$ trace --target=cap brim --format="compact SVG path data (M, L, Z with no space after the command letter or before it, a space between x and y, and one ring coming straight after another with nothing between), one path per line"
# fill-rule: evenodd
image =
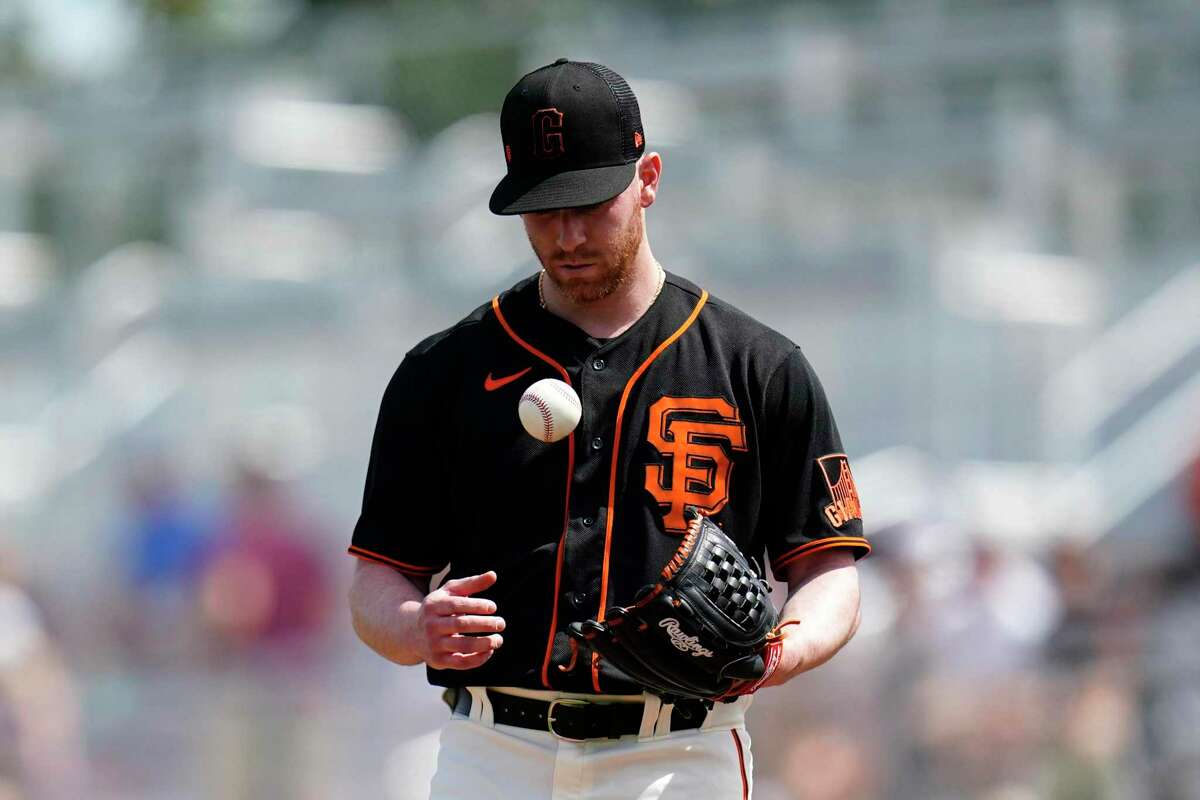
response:
M591 205L609 200L624 191L632 181L636 170L636 161L626 164L586 169L560 173L548 177L540 176L515 179L510 175L501 180L491 196L488 208L497 215L512 215L531 212Z

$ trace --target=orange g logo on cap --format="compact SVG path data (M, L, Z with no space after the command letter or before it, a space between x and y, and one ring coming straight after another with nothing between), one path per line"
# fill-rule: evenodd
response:
M556 108L547 108L536 110L532 116L533 132L533 154L535 158L545 160L560 157L565 153L565 145L563 135L563 113Z

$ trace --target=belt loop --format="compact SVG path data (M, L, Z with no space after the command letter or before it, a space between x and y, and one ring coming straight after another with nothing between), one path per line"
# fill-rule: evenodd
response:
M479 722L489 727L494 727L494 718L492 706L485 687L472 686L466 688L472 699L472 704L469 718L473 721Z
M709 730L715 728L725 728L745 724L744 718L746 712L753 701L755 695L750 694L739 697L731 703L716 703L707 715L700 727L701 730Z
M674 707L673 703L662 702L660 698L660 706L658 715L654 729L654 735L664 735L671 732L671 724Z
M639 740L644 740L653 737L659 720L662 706L661 698L646 691L643 695L643 715L638 734Z

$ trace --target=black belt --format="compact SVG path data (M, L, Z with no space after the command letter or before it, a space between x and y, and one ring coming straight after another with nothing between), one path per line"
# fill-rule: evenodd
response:
M488 689L487 694L492 707L494 723L549 732L563 739L574 741L593 739L614 739L640 733L644 707L641 702L612 702L566 699L547 701L504 694ZM671 716L671 731L695 729L702 725L709 711L701 701L685 701L674 705ZM472 704L471 694L464 688L447 688L442 697L455 714L469 715Z

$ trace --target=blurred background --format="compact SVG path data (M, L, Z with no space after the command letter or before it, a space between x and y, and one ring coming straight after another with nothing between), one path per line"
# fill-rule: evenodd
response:
M606 63L628 78L640 98L648 145L665 156L664 184L648 228L660 261L799 341L824 381L858 480L875 554L861 564L865 622L853 643L830 664L760 698L751 721L759 800L893 798L1200 798L1200 8L1193 1L845 0L785 4L688 0L595 3L242 0L10 0L0 3L0 798L423 798L445 709L420 670L392 667L354 639L343 599L354 561L344 554L358 510L375 415L386 380L407 349L536 268L518 221L490 216L485 201L503 170L497 116L505 92L522 73L561 56Z

